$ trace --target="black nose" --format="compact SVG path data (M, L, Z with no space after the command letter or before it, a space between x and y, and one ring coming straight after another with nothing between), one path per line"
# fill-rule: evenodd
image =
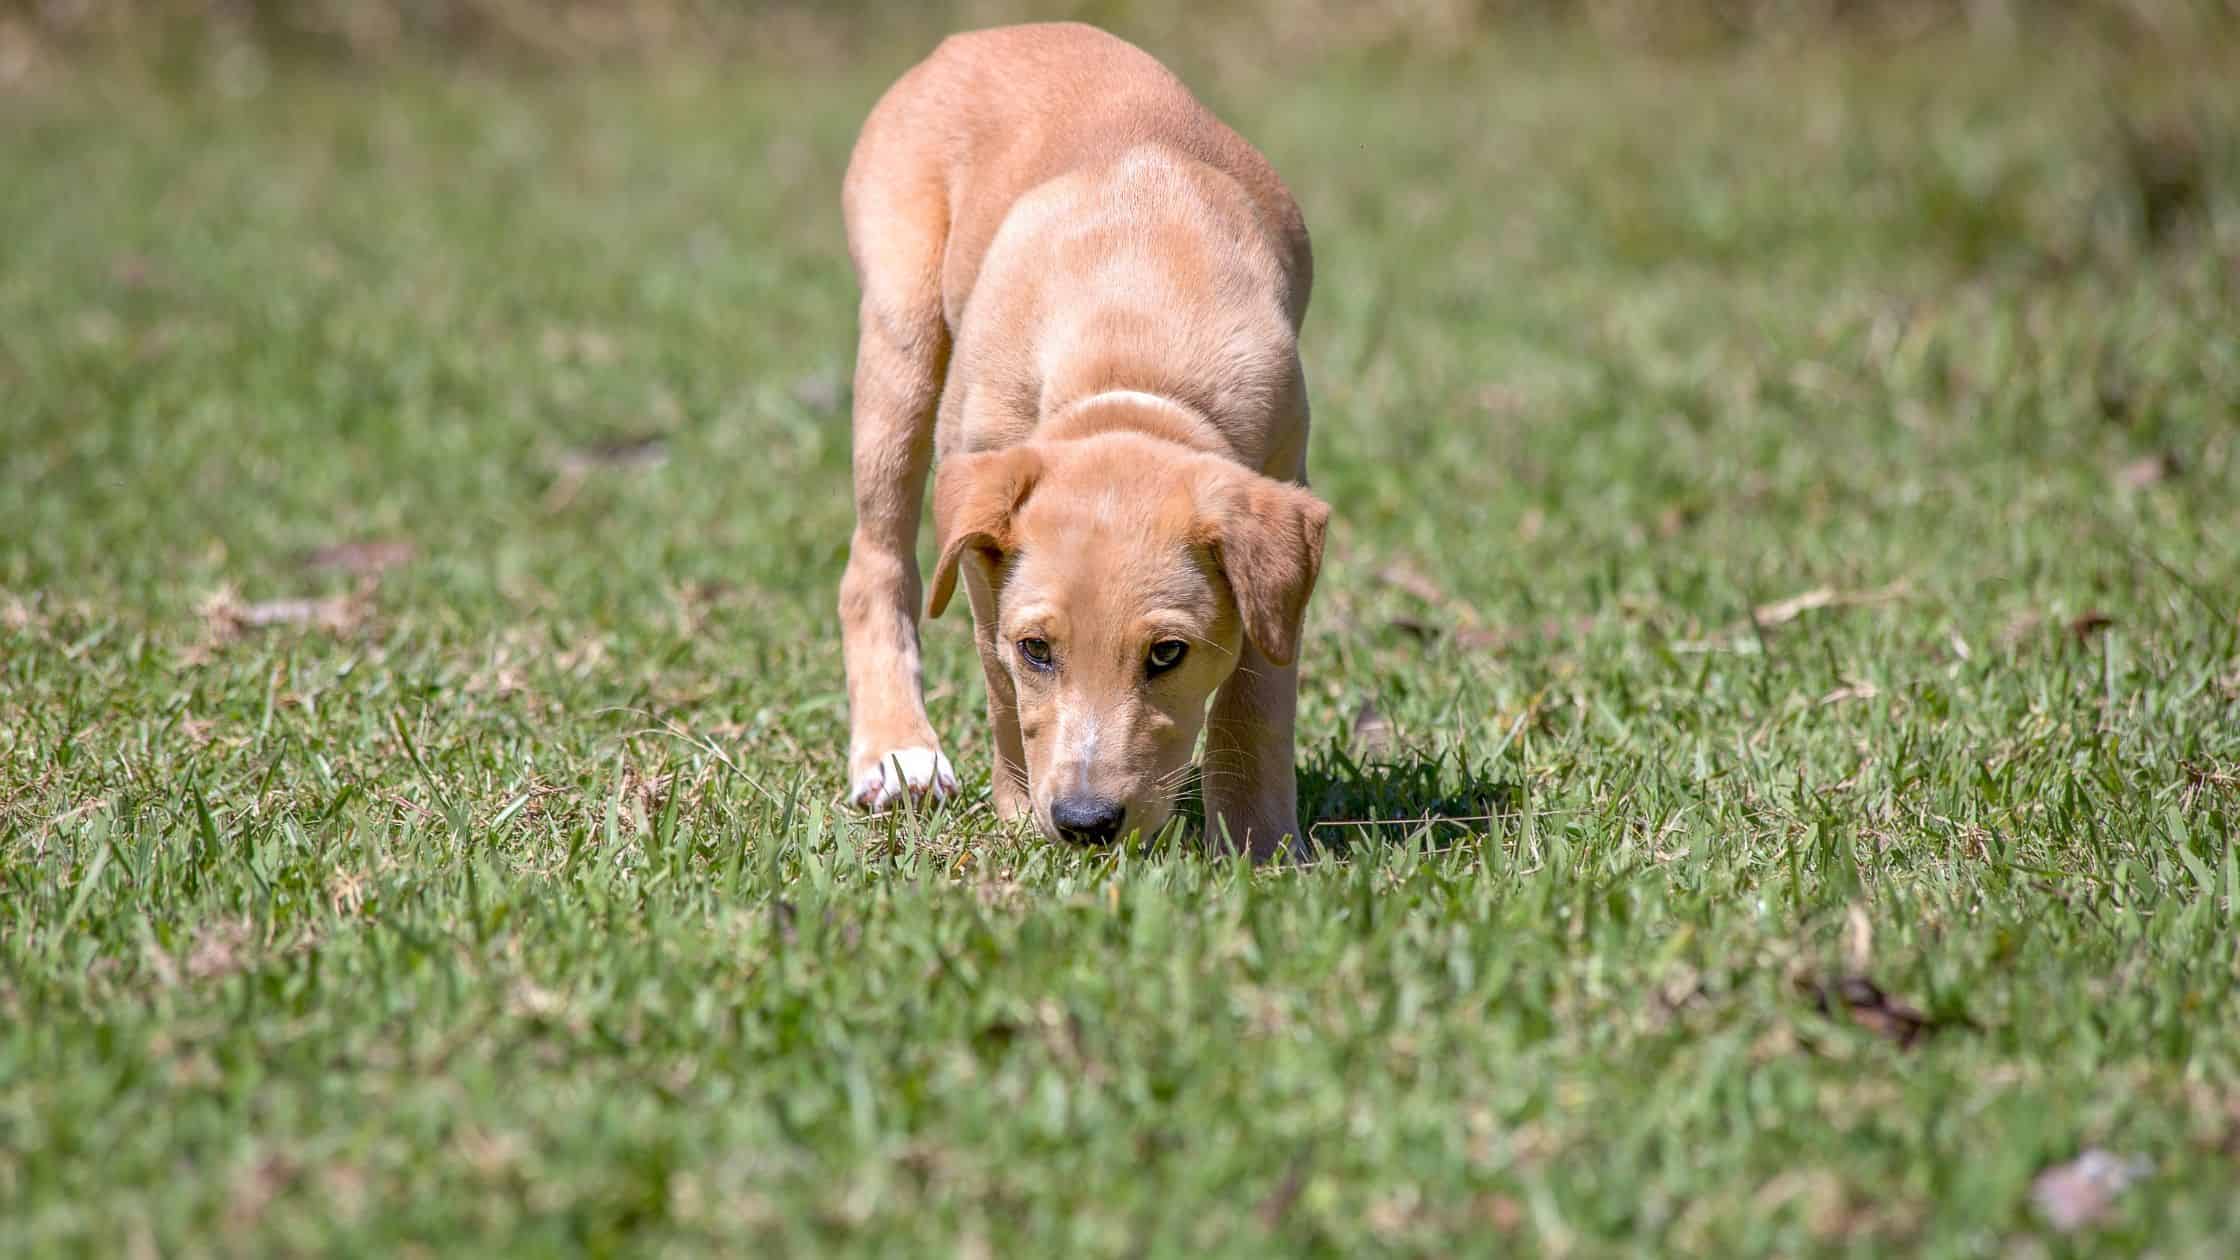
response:
M1052 820L1062 838L1077 844L1108 844L1120 834L1126 811L1125 805L1119 802L1083 796L1059 798L1051 807Z

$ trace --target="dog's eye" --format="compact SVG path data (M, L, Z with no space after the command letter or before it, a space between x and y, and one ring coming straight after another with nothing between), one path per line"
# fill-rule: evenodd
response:
M1153 644L1147 654L1148 673L1155 676L1171 670L1181 662L1187 651L1187 644L1180 640L1165 640Z
M1053 662L1048 641L1038 637L1029 637L1019 640L1015 645L1020 655L1030 667L1046 671L1052 668Z

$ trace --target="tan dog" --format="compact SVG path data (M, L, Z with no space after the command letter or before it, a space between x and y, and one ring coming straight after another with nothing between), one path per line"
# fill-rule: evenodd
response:
M1309 413L1296 343L1312 280L1308 238L1297 207L1269 164L1145 52L1089 26L1049 23L954 36L898 81L875 107L856 146L843 189L847 235L863 293L854 400L855 531L840 596L852 731L852 796L871 809L958 790L923 708L916 613L921 589L914 550L928 467L940 451L934 513L940 551L926 613L938 616L964 579L986 676L995 749L994 803L1005 818L1030 815L1047 835L1090 843L1156 831L1169 816L1202 727L1208 838L1265 856L1299 834L1292 735L1301 623L1319 566L1328 509L1303 489Z

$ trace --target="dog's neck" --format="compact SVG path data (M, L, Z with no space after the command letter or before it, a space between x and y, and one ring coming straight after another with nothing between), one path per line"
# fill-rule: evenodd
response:
M1133 389L1106 389L1068 401L1051 410L1047 419L1037 426L1037 436L1051 440L1079 439L1104 433L1129 432L1166 440L1198 450L1219 451L1224 445L1220 433L1199 410L1167 396Z

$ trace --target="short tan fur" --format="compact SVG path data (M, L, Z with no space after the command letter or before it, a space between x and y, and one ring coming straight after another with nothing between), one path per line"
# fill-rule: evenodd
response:
M871 809L958 790L923 708L916 612L939 616L961 583L972 607L995 735L994 802L1004 817L1029 817L1050 836L1094 842L1154 831L1168 819L1202 729L1208 839L1265 857L1299 835L1292 735L1302 623L1319 567L1329 509L1305 489L1308 408L1296 341L1311 286L1311 257L1300 212L1269 164L1147 54L1088 25L1045 23L954 36L891 87L867 120L849 167L842 204L862 298L854 409L855 528L840 603L850 702L852 795ZM939 558L926 596L914 555L927 478L938 455L933 498Z

